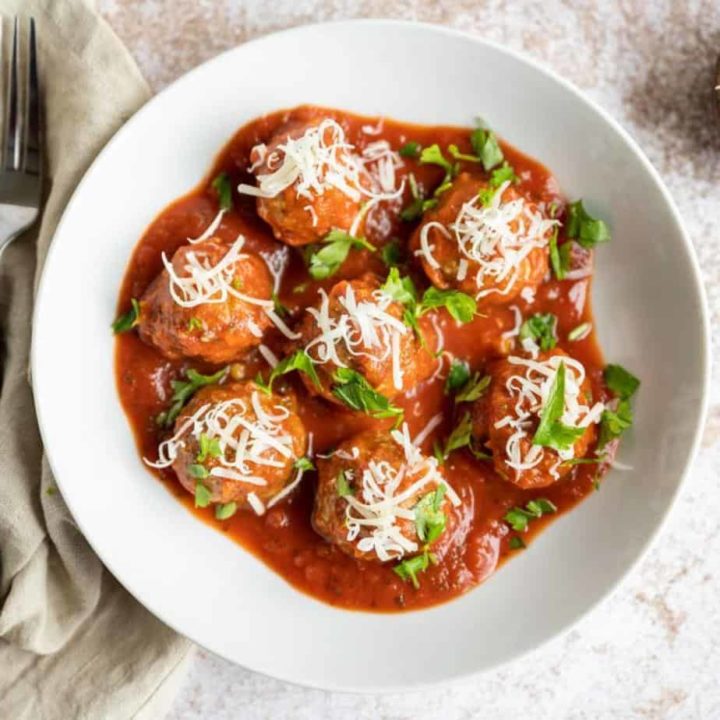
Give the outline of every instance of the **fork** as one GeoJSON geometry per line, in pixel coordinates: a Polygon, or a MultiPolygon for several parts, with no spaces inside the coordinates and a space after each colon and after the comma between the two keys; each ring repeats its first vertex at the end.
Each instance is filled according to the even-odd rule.
{"type": "Polygon", "coordinates": [[[39,215],[42,187],[42,150],[41,113],[37,63],[35,20],[30,18],[27,38],[26,61],[22,73],[20,30],[19,20],[16,16],[14,23],[12,46],[5,107],[5,120],[2,141],[2,163],[0,167],[0,255],[14,239],[33,224],[39,215]]]}

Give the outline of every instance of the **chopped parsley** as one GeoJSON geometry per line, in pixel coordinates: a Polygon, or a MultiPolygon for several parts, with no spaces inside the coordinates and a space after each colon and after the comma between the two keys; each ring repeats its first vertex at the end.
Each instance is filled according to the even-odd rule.
{"type": "Polygon", "coordinates": [[[206,479],[210,473],[204,465],[197,463],[199,464],[192,464],[188,466],[188,471],[191,476],[197,479],[206,479]]]}
{"type": "Polygon", "coordinates": [[[633,414],[630,400],[640,386],[640,380],[620,365],[612,364],[606,367],[604,374],[606,385],[619,399],[615,409],[606,408],[602,414],[600,424],[600,434],[598,442],[598,450],[602,450],[608,443],[620,437],[626,429],[632,426],[633,420],[633,414]]]}
{"type": "Polygon", "coordinates": [[[195,484],[195,490],[194,494],[195,502],[195,507],[206,508],[211,501],[211,491],[198,480],[195,484]]]}
{"type": "Polygon", "coordinates": [[[526,544],[520,535],[512,535],[509,540],[509,548],[513,550],[524,549],[526,548],[526,544]]]}
{"type": "Polygon", "coordinates": [[[540,518],[546,514],[552,514],[556,512],[557,508],[550,500],[543,498],[539,498],[530,501],[522,508],[516,506],[507,511],[503,518],[506,523],[516,532],[527,532],[529,521],[535,519],[540,518]]]}
{"type": "Polygon", "coordinates": [[[235,514],[237,510],[237,506],[236,502],[228,502],[228,503],[216,505],[215,510],[215,518],[222,521],[227,520],[235,514]]]}
{"type": "Polygon", "coordinates": [[[460,421],[452,431],[446,441],[443,453],[444,458],[447,458],[452,451],[470,446],[471,440],[472,427],[471,416],[469,412],[465,412],[460,421]]]}
{"type": "Polygon", "coordinates": [[[273,308],[276,314],[281,317],[286,317],[290,312],[288,308],[282,302],[276,292],[273,291],[271,294],[271,299],[273,303],[273,308]]]}
{"type": "Polygon", "coordinates": [[[186,381],[175,380],[171,381],[171,387],[173,391],[171,407],[157,415],[156,422],[161,427],[170,427],[180,413],[183,407],[197,390],[201,387],[221,382],[227,375],[229,368],[226,367],[211,375],[204,375],[189,367],[185,372],[186,381]]]}
{"type": "Polygon", "coordinates": [[[199,437],[199,451],[196,457],[197,463],[203,463],[208,458],[217,458],[221,456],[222,452],[220,446],[219,438],[211,437],[204,433],[201,433],[199,437]]]}
{"type": "Polygon", "coordinates": [[[414,141],[408,141],[398,150],[400,156],[408,158],[416,159],[419,157],[422,150],[422,146],[418,142],[414,141]]]}
{"type": "Polygon", "coordinates": [[[132,329],[138,325],[140,317],[140,305],[136,298],[131,298],[131,309],[126,313],[118,317],[111,325],[114,334],[118,334],[126,332],[132,329]]]}
{"type": "Polygon", "coordinates": [[[227,173],[223,172],[216,177],[212,182],[211,186],[217,193],[221,210],[229,210],[232,206],[232,190],[230,180],[227,173]]]}
{"type": "Polygon", "coordinates": [[[471,133],[470,141],[474,152],[482,164],[484,169],[488,172],[504,161],[504,156],[497,139],[494,133],[484,128],[478,128],[471,133]]]}
{"type": "Polygon", "coordinates": [[[390,269],[385,282],[380,289],[393,300],[401,303],[406,306],[414,306],[417,299],[417,293],[413,282],[411,278],[407,276],[401,276],[398,268],[395,267],[390,269]]]}
{"type": "Polygon", "coordinates": [[[316,280],[325,279],[335,274],[339,269],[346,259],[351,248],[364,249],[375,251],[375,247],[363,238],[355,237],[346,232],[339,230],[333,230],[323,238],[324,246],[310,255],[309,264],[309,275],[316,280]]]}
{"type": "Polygon", "coordinates": [[[472,402],[478,399],[486,391],[490,384],[492,379],[490,375],[481,376],[477,371],[473,376],[461,389],[455,396],[455,403],[466,402],[472,402]]]}
{"type": "Polygon", "coordinates": [[[511,183],[515,183],[519,182],[519,177],[515,174],[514,169],[507,161],[504,161],[501,167],[496,168],[492,171],[489,183],[491,187],[496,188],[500,187],[504,183],[510,181],[511,183]]]}
{"type": "Polygon", "coordinates": [[[348,481],[347,475],[345,470],[341,470],[336,479],[336,492],[339,497],[344,497],[348,496],[352,494],[352,490],[348,481]]]}
{"type": "Polygon", "coordinates": [[[399,421],[403,414],[403,410],[393,405],[390,400],[376,391],[361,374],[349,368],[339,367],[333,375],[334,384],[331,393],[348,407],[354,410],[363,412],[375,418],[397,418],[399,421]]]}
{"type": "Polygon", "coordinates": [[[578,341],[587,337],[592,329],[592,323],[586,322],[579,325],[572,330],[568,334],[567,339],[572,342],[578,341]]]}
{"type": "Polygon", "coordinates": [[[581,199],[568,206],[567,211],[566,230],[568,238],[575,239],[584,249],[591,249],[597,244],[609,241],[611,236],[608,226],[601,220],[593,217],[586,212],[581,199]]]}
{"type": "Polygon", "coordinates": [[[421,152],[419,160],[421,164],[431,164],[439,166],[445,171],[445,175],[442,181],[434,193],[437,196],[450,187],[453,178],[455,177],[457,168],[449,161],[445,158],[438,144],[434,144],[423,149],[421,152]]]}
{"type": "Polygon", "coordinates": [[[446,489],[446,485],[439,485],[435,490],[427,494],[421,498],[415,507],[415,521],[418,538],[424,543],[429,544],[433,543],[444,532],[446,525],[446,517],[441,508],[446,489]]]}
{"type": "Polygon", "coordinates": [[[280,361],[272,371],[267,382],[263,382],[259,375],[256,379],[256,383],[262,390],[268,394],[271,392],[274,381],[279,377],[297,370],[308,376],[317,389],[321,389],[322,385],[315,369],[314,364],[311,359],[303,349],[299,349],[289,356],[280,361]]]}
{"type": "Polygon", "coordinates": [[[551,313],[536,314],[527,319],[520,327],[519,336],[521,340],[531,339],[537,343],[541,350],[548,351],[554,348],[557,343],[556,331],[557,321],[557,317],[551,313]]]}
{"type": "Polygon", "coordinates": [[[462,161],[478,163],[482,161],[480,159],[478,156],[460,152],[459,148],[454,144],[450,144],[448,147],[448,151],[455,160],[462,160],[462,161]]]}
{"type": "Polygon", "coordinates": [[[446,381],[444,391],[446,395],[454,393],[465,385],[470,380],[470,372],[469,365],[464,361],[453,358],[446,381]]]}
{"type": "Polygon", "coordinates": [[[548,398],[540,414],[540,421],[533,440],[533,445],[548,447],[558,450],[565,450],[571,447],[584,433],[586,428],[569,426],[562,423],[560,419],[563,415],[565,402],[565,364],[561,362],[559,366],[549,393],[548,398]]]}
{"type": "Polygon", "coordinates": [[[432,562],[434,565],[437,561],[434,555],[426,549],[423,554],[412,557],[402,561],[392,570],[404,581],[410,581],[415,589],[418,589],[420,585],[417,575],[427,570],[432,562]]]}
{"type": "Polygon", "coordinates": [[[394,267],[400,264],[403,260],[403,256],[399,240],[394,238],[379,250],[379,255],[384,264],[389,267],[394,267]]]}
{"type": "Polygon", "coordinates": [[[315,466],[311,459],[306,456],[299,458],[294,462],[293,466],[295,470],[310,471],[315,470],[315,466]]]}
{"type": "Polygon", "coordinates": [[[477,304],[474,298],[460,291],[454,290],[440,290],[434,287],[431,287],[426,290],[418,307],[418,317],[432,309],[444,307],[455,320],[461,323],[467,323],[472,320],[477,310],[477,304]]]}
{"type": "Polygon", "coordinates": [[[203,330],[203,325],[202,321],[198,318],[193,315],[188,321],[187,327],[189,332],[191,332],[194,330],[203,330]]]}
{"type": "Polygon", "coordinates": [[[556,227],[549,241],[549,249],[551,265],[555,277],[559,280],[565,279],[570,269],[570,265],[573,242],[568,241],[558,246],[558,228],[556,227]]]}

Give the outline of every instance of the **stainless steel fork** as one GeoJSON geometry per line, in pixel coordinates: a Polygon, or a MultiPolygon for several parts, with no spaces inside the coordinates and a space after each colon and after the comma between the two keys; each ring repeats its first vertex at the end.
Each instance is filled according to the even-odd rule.
{"type": "Polygon", "coordinates": [[[4,130],[2,138],[2,163],[0,167],[0,254],[21,233],[32,225],[38,217],[41,201],[43,169],[42,164],[42,143],[41,110],[38,75],[35,21],[30,17],[26,44],[22,43],[19,19],[15,17],[7,83],[4,130]]]}

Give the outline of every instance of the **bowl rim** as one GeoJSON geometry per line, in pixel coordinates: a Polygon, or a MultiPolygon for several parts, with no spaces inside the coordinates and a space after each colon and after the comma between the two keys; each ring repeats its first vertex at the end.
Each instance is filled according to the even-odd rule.
{"type": "MultiPolygon", "coordinates": [[[[32,316],[32,336],[30,356],[30,372],[33,379],[40,377],[42,360],[36,350],[36,336],[46,298],[46,271],[58,250],[54,240],[60,234],[72,208],[96,165],[100,163],[118,140],[141,122],[148,109],[187,78],[249,45],[260,44],[269,39],[325,28],[365,25],[427,31],[484,45],[519,62],[544,75],[567,90],[575,99],[591,109],[625,141],[659,191],[674,221],[692,271],[693,287],[702,329],[700,344],[702,365],[701,394],[694,433],[688,447],[687,459],[661,517],[653,530],[644,540],[631,563],[596,599],[558,630],[537,644],[485,667],[429,682],[423,681],[375,687],[364,685],[360,687],[328,682],[322,684],[276,675],[244,666],[223,652],[188,634],[166,619],[163,612],[144,600],[142,588],[130,587],[115,571],[112,565],[84,531],[83,523],[75,514],[69,496],[63,495],[74,522],[91,548],[118,583],[158,619],[183,637],[239,667],[269,678],[298,686],[335,692],[361,694],[384,694],[415,691],[454,685],[507,666],[566,635],[617,591],[628,579],[644,559],[665,528],[683,490],[698,452],[708,413],[711,364],[709,311],[706,292],[698,259],[678,209],[660,174],[628,131],[603,108],[570,81],[527,54],[470,32],[432,23],[388,18],[359,18],[304,24],[261,35],[226,50],[200,64],[178,77],[152,97],[118,128],[86,169],[67,203],[50,242],[37,288],[32,316]]],[[[63,481],[55,471],[38,394],[33,391],[33,400],[44,451],[56,482],[62,493],[63,481]]],[[[428,609],[420,609],[413,612],[422,613],[428,609]]]]}

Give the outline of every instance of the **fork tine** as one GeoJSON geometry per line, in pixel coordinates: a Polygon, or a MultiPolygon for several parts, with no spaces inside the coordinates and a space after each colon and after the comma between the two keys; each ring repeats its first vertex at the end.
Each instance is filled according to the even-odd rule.
{"type": "Polygon", "coordinates": [[[27,173],[40,174],[41,166],[41,128],[38,73],[37,62],[35,19],[30,17],[28,48],[27,104],[26,135],[25,169],[27,173]]]}
{"type": "Polygon", "coordinates": [[[3,145],[3,156],[5,169],[11,170],[19,168],[20,151],[19,133],[20,129],[19,96],[18,88],[19,84],[18,71],[18,19],[16,16],[14,25],[10,72],[8,80],[8,86],[6,106],[6,116],[5,135],[3,145]]]}

